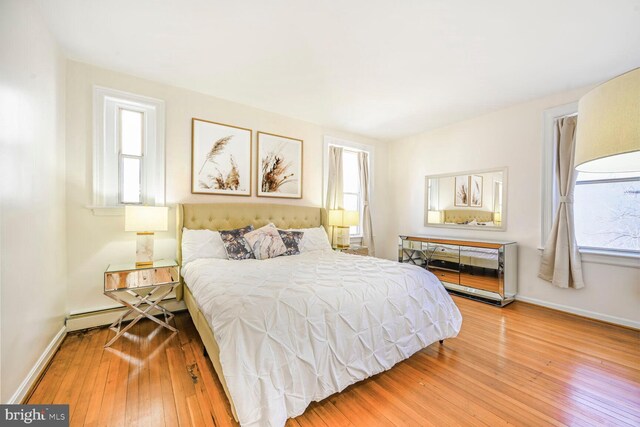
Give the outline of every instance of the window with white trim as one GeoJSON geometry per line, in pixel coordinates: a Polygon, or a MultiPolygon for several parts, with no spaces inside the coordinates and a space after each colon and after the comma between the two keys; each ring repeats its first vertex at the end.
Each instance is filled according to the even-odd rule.
{"type": "MultiPolygon", "coordinates": [[[[581,251],[605,252],[610,255],[622,254],[640,257],[640,173],[592,173],[578,172],[574,194],[574,223],[577,243],[581,251]]],[[[559,201],[559,194],[557,189],[555,148],[556,134],[556,121],[563,117],[577,114],[577,103],[573,103],[545,111],[545,134],[543,182],[543,246],[549,233],[559,201]]]]}
{"type": "Polygon", "coordinates": [[[93,207],[116,207],[130,204],[141,205],[165,205],[164,111],[164,101],[101,87],[94,87],[94,196],[93,207]]]}
{"type": "MultiPolygon", "coordinates": [[[[373,147],[327,136],[325,138],[324,156],[325,174],[324,178],[325,190],[328,177],[328,155],[330,146],[338,146],[343,148],[343,206],[345,210],[359,211],[360,225],[350,227],[350,237],[355,238],[362,237],[363,205],[363,196],[361,190],[358,154],[361,152],[368,152],[369,170],[372,182],[373,176],[372,164],[373,152],[373,147]]],[[[370,194],[372,193],[370,187],[370,194]]],[[[324,200],[326,199],[326,193],[324,200]]]]}

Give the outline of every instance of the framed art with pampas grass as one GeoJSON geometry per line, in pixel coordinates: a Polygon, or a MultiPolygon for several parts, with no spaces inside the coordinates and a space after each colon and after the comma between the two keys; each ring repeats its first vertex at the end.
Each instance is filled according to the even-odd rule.
{"type": "Polygon", "coordinates": [[[454,206],[459,207],[464,207],[469,206],[469,202],[470,196],[469,191],[470,175],[463,175],[455,177],[454,198],[454,206]]]}
{"type": "Polygon", "coordinates": [[[252,130],[230,125],[200,119],[192,118],[192,184],[191,191],[195,194],[211,194],[245,196],[251,196],[251,174],[252,130]]]}
{"type": "Polygon", "coordinates": [[[262,197],[295,198],[302,198],[303,147],[303,140],[258,131],[257,196],[262,197]]]}

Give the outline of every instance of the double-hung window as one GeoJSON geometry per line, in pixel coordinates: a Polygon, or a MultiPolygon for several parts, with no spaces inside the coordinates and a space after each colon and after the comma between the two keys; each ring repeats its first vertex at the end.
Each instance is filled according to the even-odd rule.
{"type": "Polygon", "coordinates": [[[164,205],[165,201],[164,179],[165,175],[164,138],[164,101],[105,88],[94,87],[94,195],[93,208],[116,207],[130,204],[137,205],[164,205]]]}
{"type": "Polygon", "coordinates": [[[359,161],[358,156],[360,152],[367,152],[369,161],[369,170],[372,177],[373,172],[371,167],[373,154],[373,147],[327,136],[326,135],[325,140],[324,154],[325,176],[324,182],[326,186],[328,175],[328,160],[327,158],[330,146],[338,146],[343,148],[343,206],[345,210],[355,211],[359,212],[360,221],[359,225],[350,227],[350,237],[355,238],[362,237],[363,203],[363,198],[360,180],[359,161]]]}
{"type": "MultiPolygon", "coordinates": [[[[576,243],[582,252],[589,252],[636,257],[640,256],[640,173],[593,173],[577,172],[573,206],[576,243]]],[[[559,201],[556,172],[555,144],[556,138],[556,121],[562,117],[577,114],[577,102],[548,110],[545,114],[545,135],[543,185],[543,245],[550,230],[559,201]]],[[[578,116],[578,127],[581,120],[578,116]]]]}

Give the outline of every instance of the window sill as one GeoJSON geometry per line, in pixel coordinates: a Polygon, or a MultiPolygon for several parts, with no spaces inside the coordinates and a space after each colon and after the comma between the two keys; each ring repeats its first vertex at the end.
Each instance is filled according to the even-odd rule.
{"type": "Polygon", "coordinates": [[[90,210],[94,216],[124,216],[124,206],[100,206],[88,205],[84,207],[90,210]]]}
{"type": "MultiPolygon", "coordinates": [[[[587,248],[579,248],[581,258],[584,263],[589,263],[609,265],[636,268],[640,269],[640,256],[633,252],[615,251],[611,251],[587,248]]],[[[541,254],[544,248],[540,247],[538,249],[541,254]]]]}
{"type": "Polygon", "coordinates": [[[611,251],[587,248],[581,248],[579,249],[583,262],[603,264],[629,267],[640,268],[640,257],[637,253],[622,251],[611,251]]]}

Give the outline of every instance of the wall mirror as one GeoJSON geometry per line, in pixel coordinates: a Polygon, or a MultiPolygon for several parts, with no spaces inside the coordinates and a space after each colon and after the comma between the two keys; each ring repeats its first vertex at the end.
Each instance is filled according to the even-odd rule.
{"type": "Polygon", "coordinates": [[[482,229],[498,231],[506,230],[507,186],[507,168],[499,168],[498,169],[482,170],[426,176],[425,217],[425,226],[431,226],[455,228],[482,229]]]}

